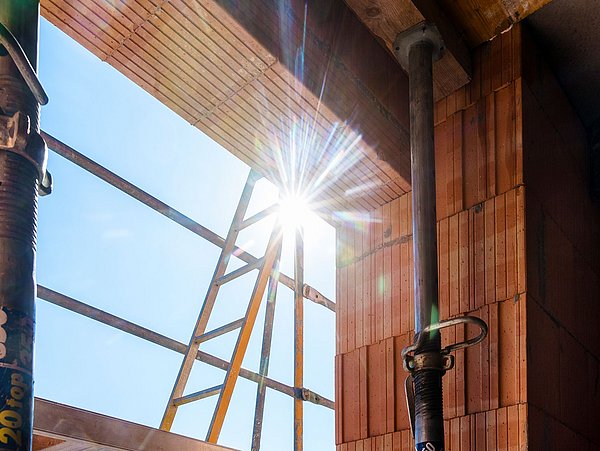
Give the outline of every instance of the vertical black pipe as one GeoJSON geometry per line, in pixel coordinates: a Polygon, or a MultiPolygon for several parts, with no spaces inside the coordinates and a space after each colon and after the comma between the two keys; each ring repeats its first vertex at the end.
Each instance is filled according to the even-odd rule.
{"type": "MultiPolygon", "coordinates": [[[[410,45],[408,58],[409,76],[412,186],[415,305],[415,332],[419,333],[422,329],[439,320],[438,307],[437,236],[436,229],[435,164],[433,110],[433,86],[432,69],[434,50],[433,44],[426,40],[420,40],[410,45]]],[[[417,450],[438,451],[444,449],[444,440],[441,371],[435,369],[414,371],[415,403],[415,441],[417,450]]],[[[417,351],[417,355],[429,352],[439,353],[441,344],[439,332],[435,332],[428,337],[421,348],[417,351]]]]}
{"type": "MultiPolygon", "coordinates": [[[[0,449],[17,450],[31,450],[33,411],[33,352],[35,309],[35,257],[36,239],[38,170],[31,161],[16,153],[0,150],[0,449]]],[[[39,131],[39,106],[21,76],[13,61],[4,48],[0,46],[0,107],[2,114],[11,116],[18,111],[28,115],[32,134],[39,131]]],[[[35,70],[37,64],[39,17],[39,0],[2,0],[0,4],[0,20],[14,35],[20,43],[35,70]]]]}

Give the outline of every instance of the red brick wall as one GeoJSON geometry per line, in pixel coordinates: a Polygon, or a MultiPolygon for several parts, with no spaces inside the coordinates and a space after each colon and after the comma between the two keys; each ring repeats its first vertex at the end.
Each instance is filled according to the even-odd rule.
{"type": "Polygon", "coordinates": [[[586,141],[584,131],[561,89],[531,39],[525,39],[524,56],[529,63],[523,70],[523,125],[525,182],[527,186],[527,262],[528,316],[527,339],[528,346],[529,414],[530,442],[532,449],[557,450],[574,449],[600,449],[600,207],[591,202],[588,192],[589,175],[585,158],[586,141]]]}
{"type": "MultiPolygon", "coordinates": [[[[520,26],[479,48],[475,54],[473,80],[469,85],[437,103],[435,110],[436,165],[441,318],[470,314],[484,318],[490,326],[490,336],[481,346],[456,353],[457,366],[444,377],[444,398],[448,450],[512,449],[527,444],[526,415],[527,382],[526,359],[525,194],[522,176],[523,147],[522,137],[520,26]]],[[[411,202],[410,193],[367,213],[370,221],[348,222],[339,228],[338,241],[336,395],[336,441],[340,450],[347,451],[414,449],[410,436],[403,389],[406,374],[402,368],[400,351],[413,337],[413,323],[411,202]]],[[[463,339],[466,331],[460,326],[442,334],[445,344],[463,339]]]]}

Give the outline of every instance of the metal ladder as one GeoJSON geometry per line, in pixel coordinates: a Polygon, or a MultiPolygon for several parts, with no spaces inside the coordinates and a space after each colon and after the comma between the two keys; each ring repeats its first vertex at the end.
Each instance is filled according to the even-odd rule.
{"type": "MultiPolygon", "coordinates": [[[[274,225],[264,256],[226,274],[227,267],[240,231],[258,222],[276,211],[276,204],[246,219],[246,213],[256,182],[262,177],[252,169],[246,182],[206,295],[202,308],[194,329],[160,425],[160,429],[170,431],[179,406],[219,394],[219,396],[208,431],[206,441],[216,443],[219,437],[248,345],[262,299],[270,277],[269,298],[273,297],[277,283],[277,277],[272,277],[274,270],[278,269],[282,242],[282,234],[278,224],[274,225]],[[238,337],[223,384],[186,395],[183,394],[201,343],[230,332],[240,328],[238,337]],[[206,330],[220,287],[257,268],[259,272],[244,317],[207,332],[206,330]]],[[[266,368],[261,368],[261,376],[266,377],[266,368]]]]}

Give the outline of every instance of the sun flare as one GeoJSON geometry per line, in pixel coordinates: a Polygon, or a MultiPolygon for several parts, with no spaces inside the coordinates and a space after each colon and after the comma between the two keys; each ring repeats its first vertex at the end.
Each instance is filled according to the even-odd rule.
{"type": "Polygon", "coordinates": [[[280,203],[279,216],[282,227],[287,232],[292,232],[303,226],[306,222],[311,212],[307,199],[301,195],[295,194],[291,194],[283,197],[280,203]]]}

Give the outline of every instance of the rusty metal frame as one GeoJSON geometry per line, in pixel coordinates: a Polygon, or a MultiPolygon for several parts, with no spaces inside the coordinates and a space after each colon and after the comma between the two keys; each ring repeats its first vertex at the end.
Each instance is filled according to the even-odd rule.
{"type": "Polygon", "coordinates": [[[303,302],[306,298],[335,312],[335,304],[313,288],[303,282],[303,251],[302,230],[297,231],[294,258],[294,279],[279,272],[279,261],[281,256],[282,234],[280,226],[274,226],[264,258],[257,258],[234,245],[239,232],[276,212],[278,206],[272,206],[246,219],[245,215],[255,183],[262,177],[252,169],[249,175],[228,233],[225,239],[48,134],[41,132],[50,149],[142,203],[219,247],[222,251],[193,333],[187,346],[181,343],[42,286],[38,286],[38,298],[45,300],[182,354],[184,358],[161,423],[161,429],[170,430],[178,406],[218,394],[219,398],[209,427],[207,441],[216,443],[219,436],[237,379],[241,377],[258,383],[252,446],[252,451],[258,451],[260,444],[266,387],[271,388],[294,398],[294,450],[302,450],[303,401],[307,401],[333,409],[334,402],[303,387],[303,302]],[[277,288],[279,282],[294,290],[294,388],[267,377],[277,288]],[[220,286],[255,269],[259,270],[255,285],[245,316],[208,332],[206,329],[220,286]],[[260,368],[258,374],[241,367],[262,299],[268,283],[268,290],[260,368]],[[195,359],[227,371],[223,384],[186,395],[182,395],[195,359]],[[199,350],[200,343],[240,328],[240,331],[230,363],[199,350]],[[227,264],[233,254],[248,264],[226,274],[227,264]]]}

